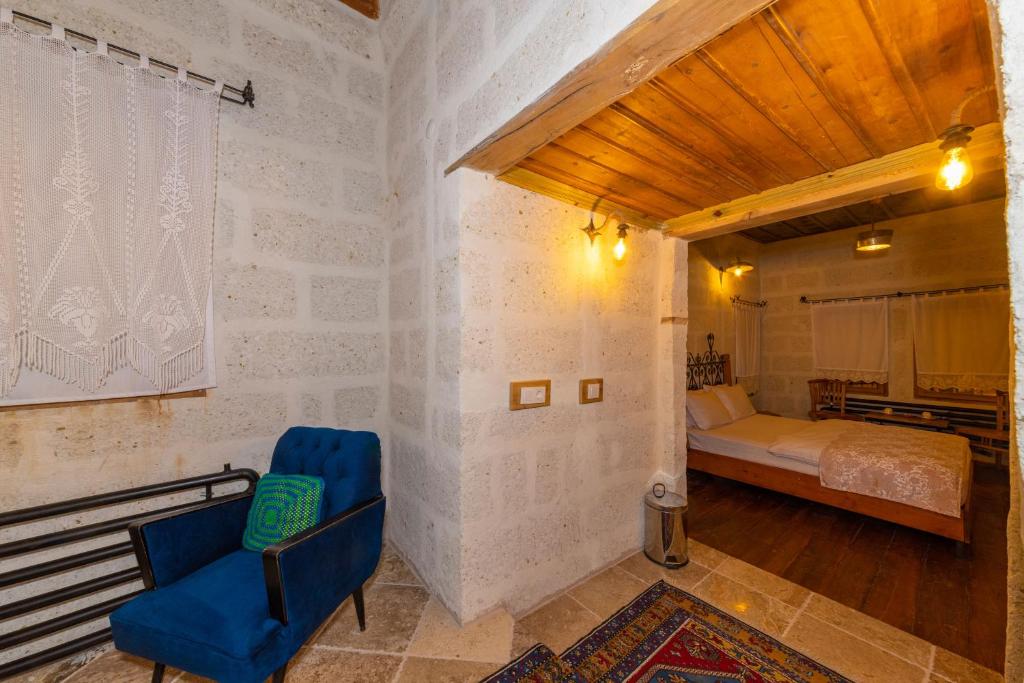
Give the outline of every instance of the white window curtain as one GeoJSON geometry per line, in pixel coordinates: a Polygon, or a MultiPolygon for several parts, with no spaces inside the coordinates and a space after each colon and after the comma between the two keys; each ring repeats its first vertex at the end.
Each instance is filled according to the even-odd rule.
{"type": "Polygon", "coordinates": [[[887,383],[889,371],[889,358],[888,303],[885,299],[874,301],[831,302],[811,304],[812,339],[814,372],[817,377],[849,381],[887,383]]]}
{"type": "Polygon", "coordinates": [[[138,67],[123,66],[109,57],[102,42],[94,54],[72,49],[57,26],[51,36],[34,36],[13,26],[10,10],[0,12],[0,369],[0,403],[34,403],[151,394],[209,386],[213,383],[210,291],[219,89],[202,90],[187,82],[183,70],[175,80],[149,71],[145,57],[138,67]]]}
{"type": "Polygon", "coordinates": [[[1009,301],[1007,289],[915,297],[913,304],[914,345],[918,387],[934,390],[955,390],[967,393],[994,393],[995,389],[1007,390],[1010,359],[1009,340],[1009,301]]]}
{"type": "Polygon", "coordinates": [[[737,380],[747,391],[753,392],[759,389],[762,317],[763,307],[735,301],[733,305],[735,328],[735,354],[734,367],[737,380]]]}

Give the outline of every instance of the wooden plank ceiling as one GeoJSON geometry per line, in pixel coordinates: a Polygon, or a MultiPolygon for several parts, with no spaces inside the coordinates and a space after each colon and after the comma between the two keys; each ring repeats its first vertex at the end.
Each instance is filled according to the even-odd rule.
{"type": "MultiPolygon", "coordinates": [[[[653,224],[938,139],[964,95],[995,84],[985,0],[781,0],[735,27],[548,144],[536,150],[500,176],[510,182],[578,203],[597,197],[653,224]]],[[[969,101],[962,120],[976,126],[999,120],[996,97],[993,88],[969,101]]],[[[914,197],[888,200],[882,205],[898,213],[902,206],[955,201],[918,191],[914,197]]],[[[748,232],[752,238],[766,240],[808,224],[792,220],[748,232]]],[[[844,209],[817,222],[840,225],[844,209]]],[[[866,218],[871,210],[855,205],[847,213],[866,218]]]]}

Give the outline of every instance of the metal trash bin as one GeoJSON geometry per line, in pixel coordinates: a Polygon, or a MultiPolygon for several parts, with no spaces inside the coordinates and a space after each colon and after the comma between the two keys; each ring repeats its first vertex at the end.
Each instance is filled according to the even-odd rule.
{"type": "Polygon", "coordinates": [[[677,568],[685,565],[689,562],[687,546],[687,506],[680,495],[667,491],[663,483],[653,485],[652,491],[645,495],[645,555],[653,561],[669,568],[677,568]]]}

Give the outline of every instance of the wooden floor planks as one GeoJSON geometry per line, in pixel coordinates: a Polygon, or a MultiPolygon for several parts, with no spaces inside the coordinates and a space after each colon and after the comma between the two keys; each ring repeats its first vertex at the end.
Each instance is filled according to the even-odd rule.
{"type": "Polygon", "coordinates": [[[1006,518],[1010,504],[1007,470],[978,465],[975,470],[973,543],[967,557],[958,557],[953,541],[889,523],[695,471],[689,471],[689,531],[695,539],[1000,672],[1004,657],[1006,613],[1006,518]]]}

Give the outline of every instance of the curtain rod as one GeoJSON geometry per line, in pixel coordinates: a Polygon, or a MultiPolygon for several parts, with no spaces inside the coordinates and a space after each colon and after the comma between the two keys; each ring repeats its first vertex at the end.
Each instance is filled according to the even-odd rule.
{"type": "Polygon", "coordinates": [[[800,303],[808,304],[853,301],[861,301],[883,299],[898,298],[912,296],[924,296],[937,294],[958,293],[966,293],[991,290],[1004,289],[1009,287],[1008,283],[999,283],[955,288],[905,292],[897,291],[897,292],[873,295],[842,297],[818,299],[810,299],[806,296],[800,296],[800,303]]]}
{"type": "MultiPolygon", "coordinates": [[[[247,80],[245,87],[241,89],[226,84],[222,86],[221,98],[230,102],[243,105],[248,104],[250,108],[254,107],[254,93],[251,80],[247,80]],[[237,95],[242,99],[236,99],[225,94],[229,91],[237,95]]],[[[53,22],[43,19],[16,10],[12,12],[13,17],[47,28],[52,28],[53,22]]],[[[140,59],[142,55],[137,52],[109,43],[107,45],[108,51],[113,51],[135,59],[140,59]]],[[[99,43],[98,39],[78,31],[71,29],[65,28],[65,34],[95,44],[99,43]]],[[[173,72],[177,72],[179,67],[157,59],[149,58],[149,64],[154,65],[173,72]]],[[[188,70],[186,76],[209,85],[214,85],[216,80],[188,70]]]]}
{"type": "Polygon", "coordinates": [[[735,304],[739,304],[757,307],[762,308],[767,306],[768,302],[764,300],[757,301],[753,301],[744,299],[737,295],[735,295],[730,298],[731,302],[735,304]]]}

